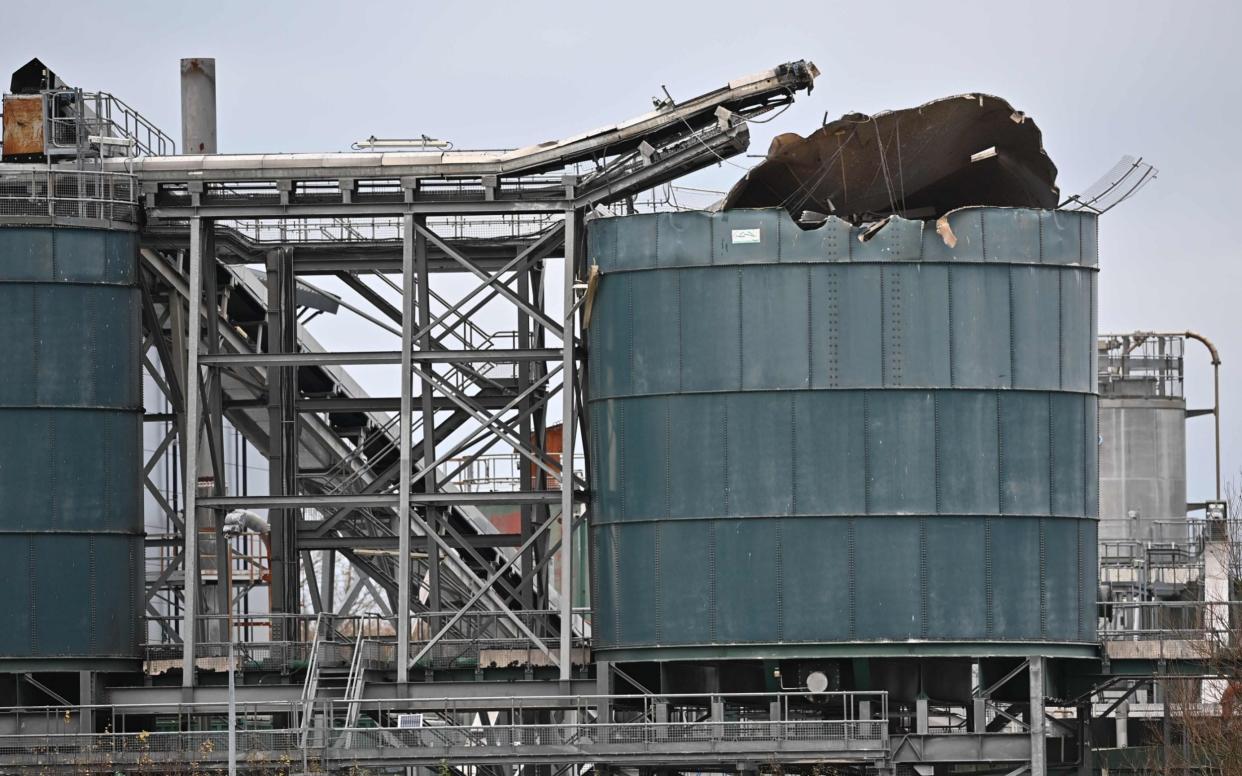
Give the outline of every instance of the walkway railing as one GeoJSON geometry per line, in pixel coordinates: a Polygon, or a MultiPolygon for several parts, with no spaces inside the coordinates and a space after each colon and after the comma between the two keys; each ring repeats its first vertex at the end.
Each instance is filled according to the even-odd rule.
{"type": "MultiPolygon", "coordinates": [[[[301,670],[312,660],[312,648],[319,665],[334,667],[349,666],[357,649],[363,650],[361,669],[386,670],[396,667],[396,618],[377,614],[317,616],[307,615],[254,614],[233,616],[235,670],[301,670]]],[[[495,611],[469,611],[461,617],[448,636],[437,643],[419,665],[426,669],[470,668],[496,666],[538,664],[544,654],[527,638],[512,635],[507,614],[495,611]]],[[[196,643],[196,659],[216,659],[219,671],[226,670],[228,618],[217,615],[205,615],[200,618],[208,637],[196,643]]],[[[183,656],[180,642],[164,640],[143,645],[148,671],[171,666],[183,656]]],[[[560,632],[553,624],[559,612],[551,610],[519,610],[513,613],[540,639],[555,639],[560,632]]],[[[431,623],[444,623],[457,612],[420,612],[412,618],[412,649],[420,650],[433,630],[431,623]]],[[[577,636],[572,644],[576,650],[589,647],[589,640],[577,636]]],[[[159,633],[176,633],[176,621],[168,617],[168,628],[159,633]]],[[[573,613],[579,617],[589,614],[589,610],[576,608],[573,613]]]]}
{"type": "Polygon", "coordinates": [[[1101,641],[1167,641],[1171,640],[1200,641],[1212,640],[1222,643],[1234,643],[1242,632],[1242,602],[1166,601],[1134,601],[1130,602],[1102,602],[1100,606],[1103,612],[1099,633],[1101,641]]]}
{"type": "MultiPolygon", "coordinates": [[[[881,692],[793,693],[716,696],[549,696],[543,697],[442,699],[444,711],[420,714],[417,727],[398,727],[411,700],[361,701],[361,713],[353,725],[343,726],[349,700],[321,705],[323,724],[300,728],[253,729],[251,725],[295,719],[300,704],[290,703],[284,711],[238,709],[237,747],[243,762],[305,762],[326,769],[351,763],[434,762],[447,758],[466,763],[516,757],[571,762],[600,757],[641,760],[643,756],[688,753],[711,757],[740,753],[769,755],[835,752],[862,759],[888,757],[889,745],[887,694],[881,692]],[[490,700],[511,719],[520,718],[522,708],[556,709],[565,719],[559,723],[484,725],[476,713],[454,711],[460,703],[475,707],[490,700]],[[621,709],[627,720],[588,721],[608,708],[621,709]],[[674,719],[656,722],[657,711],[674,719]]],[[[227,757],[227,730],[134,731],[133,725],[153,719],[175,719],[184,727],[213,726],[226,709],[221,703],[133,707],[80,707],[71,719],[59,707],[0,709],[0,715],[19,714],[31,727],[42,721],[46,732],[0,735],[0,768],[36,763],[53,768],[85,765],[124,765],[153,766],[161,762],[218,763],[227,757]],[[76,714],[89,708],[96,722],[129,731],[96,733],[65,729],[83,724],[76,714]]],[[[419,708],[431,708],[423,698],[419,708]]]]}
{"type": "Polygon", "coordinates": [[[113,224],[136,224],[139,216],[137,179],[131,174],[48,167],[3,169],[0,173],[0,223],[18,223],[113,224]]]}

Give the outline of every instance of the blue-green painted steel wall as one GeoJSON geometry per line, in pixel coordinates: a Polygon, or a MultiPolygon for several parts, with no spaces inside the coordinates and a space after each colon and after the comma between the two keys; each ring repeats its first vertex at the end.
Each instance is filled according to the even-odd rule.
{"type": "Polygon", "coordinates": [[[946,217],[957,244],[951,249],[930,223],[895,219],[867,243],[842,220],[803,232],[782,209],[642,215],[591,222],[588,257],[603,272],[588,333],[595,648],[605,655],[665,657],[823,654],[812,647],[851,642],[930,642],[942,654],[948,643],[962,645],[962,654],[986,654],[985,642],[1019,652],[1095,640],[1097,475],[1096,318],[1096,220],[1088,214],[972,207],[946,217]],[[758,229],[758,243],[733,241],[738,229],[758,229]]]}
{"type": "Polygon", "coordinates": [[[140,298],[137,286],[137,239],[134,233],[87,229],[0,228],[0,497],[0,620],[0,669],[13,662],[137,657],[143,551],[140,479],[141,463],[140,298]]]}

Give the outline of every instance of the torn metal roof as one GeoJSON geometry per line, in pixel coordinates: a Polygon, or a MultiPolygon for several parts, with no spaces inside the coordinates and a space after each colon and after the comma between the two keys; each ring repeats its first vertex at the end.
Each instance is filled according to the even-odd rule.
{"type": "Polygon", "coordinates": [[[932,101],[919,107],[875,114],[848,114],[803,137],[792,132],[775,137],[766,158],[733,187],[722,205],[727,208],[783,207],[797,219],[814,221],[831,214],[859,224],[894,214],[913,219],[935,219],[954,209],[971,205],[1055,208],[1059,201],[1055,166],[1043,149],[1041,132],[1034,122],[1004,99],[986,94],[964,94],[932,101]]]}

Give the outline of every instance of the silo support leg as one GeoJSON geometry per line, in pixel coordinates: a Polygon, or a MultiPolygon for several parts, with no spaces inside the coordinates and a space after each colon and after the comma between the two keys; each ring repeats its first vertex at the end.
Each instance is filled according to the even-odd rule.
{"type": "Polygon", "coordinates": [[[1044,685],[1044,673],[1045,659],[1041,657],[1032,657],[1028,659],[1030,686],[1031,776],[1047,776],[1046,760],[1046,727],[1044,685]]]}
{"type": "Polygon", "coordinates": [[[92,707],[96,702],[96,688],[95,673],[91,671],[79,671],[79,680],[80,732],[91,734],[95,732],[94,711],[92,707]]]}

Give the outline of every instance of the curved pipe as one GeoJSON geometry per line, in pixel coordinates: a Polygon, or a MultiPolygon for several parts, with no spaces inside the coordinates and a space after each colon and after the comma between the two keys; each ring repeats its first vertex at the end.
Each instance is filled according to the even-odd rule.
{"type": "Polygon", "coordinates": [[[1187,331],[1182,333],[1184,337],[1198,341],[1206,347],[1209,353],[1214,374],[1214,403],[1213,408],[1215,443],[1215,497],[1218,501],[1222,498],[1221,475],[1221,431],[1220,408],[1220,389],[1219,378],[1221,361],[1218,350],[1209,339],[1193,331],[1187,331]]]}
{"type": "Polygon", "coordinates": [[[248,530],[255,533],[266,535],[270,533],[270,527],[267,521],[255,512],[244,509],[238,509],[228,513],[225,517],[224,527],[226,531],[231,529],[237,531],[248,530]]]}
{"type": "Polygon", "coordinates": [[[1202,344],[1208,350],[1214,374],[1214,401],[1212,411],[1214,422],[1215,467],[1215,499],[1219,501],[1222,497],[1221,460],[1220,388],[1219,380],[1221,360],[1216,346],[1206,337],[1193,331],[1181,332],[1135,332],[1135,338],[1170,337],[1181,337],[1194,340],[1202,344]]]}

